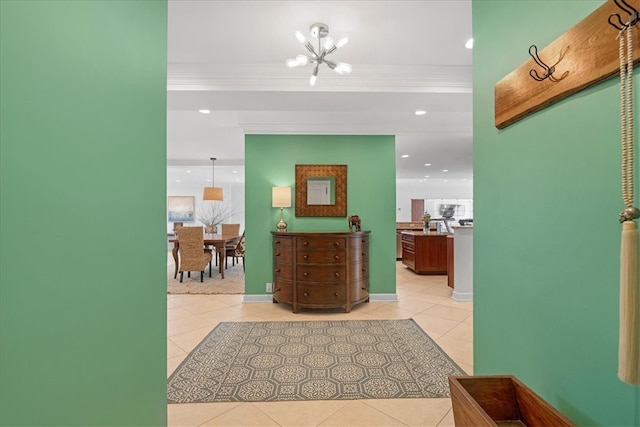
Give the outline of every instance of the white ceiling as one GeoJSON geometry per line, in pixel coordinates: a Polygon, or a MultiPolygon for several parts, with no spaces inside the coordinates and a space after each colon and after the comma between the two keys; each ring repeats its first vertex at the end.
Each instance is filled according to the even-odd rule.
{"type": "Polygon", "coordinates": [[[210,157],[217,157],[216,170],[244,170],[243,136],[247,133],[317,134],[396,134],[397,174],[398,179],[464,179],[472,179],[472,52],[463,46],[471,36],[471,0],[373,1],[263,1],[169,0],[168,42],[167,150],[169,166],[211,166],[210,157]],[[341,77],[322,64],[315,88],[308,85],[312,65],[293,69],[285,67],[285,60],[307,52],[294,36],[296,29],[309,38],[309,26],[316,22],[327,23],[333,39],[348,33],[350,42],[330,55],[331,59],[353,64],[353,74],[341,77]],[[423,116],[413,115],[418,108],[428,112],[423,116]],[[200,114],[198,109],[210,109],[210,114],[200,114]]]}

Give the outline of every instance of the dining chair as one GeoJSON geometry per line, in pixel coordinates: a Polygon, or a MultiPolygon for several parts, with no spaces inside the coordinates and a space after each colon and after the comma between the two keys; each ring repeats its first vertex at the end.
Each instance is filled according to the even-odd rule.
{"type": "MultiPolygon", "coordinates": [[[[220,233],[222,237],[235,237],[240,235],[240,223],[224,223],[220,225],[220,233]]],[[[235,241],[231,244],[227,244],[225,248],[225,254],[220,253],[220,256],[225,256],[227,250],[235,248],[236,243],[235,241]]],[[[216,257],[216,266],[218,261],[216,257]]]]}
{"type": "Polygon", "coordinates": [[[180,282],[182,282],[184,272],[187,271],[189,276],[191,271],[200,271],[200,278],[203,283],[205,267],[209,264],[209,278],[212,274],[211,269],[212,252],[204,250],[204,244],[203,227],[178,227],[176,231],[178,238],[180,261],[180,282]]]}
{"type": "Polygon", "coordinates": [[[233,223],[224,223],[222,224],[221,225],[221,235],[224,237],[232,237],[239,236],[240,234],[240,225],[238,222],[237,224],[233,223]]]}
{"type": "MultiPolygon", "coordinates": [[[[232,257],[232,266],[235,266],[235,262],[241,257],[243,261],[243,271],[245,271],[245,232],[243,232],[241,237],[239,241],[232,247],[234,248],[228,247],[226,249],[226,257],[232,257]]],[[[228,258],[225,266],[228,267],[228,258]]]]}

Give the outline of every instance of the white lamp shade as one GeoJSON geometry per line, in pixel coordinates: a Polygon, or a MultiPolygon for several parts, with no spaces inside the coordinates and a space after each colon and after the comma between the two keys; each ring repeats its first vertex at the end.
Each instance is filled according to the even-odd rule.
{"type": "Polygon", "coordinates": [[[203,200],[222,201],[223,201],[223,189],[219,187],[205,187],[204,189],[203,196],[203,200]]]}
{"type": "Polygon", "coordinates": [[[272,187],[272,207],[282,208],[287,207],[291,207],[291,187],[272,187]]]}

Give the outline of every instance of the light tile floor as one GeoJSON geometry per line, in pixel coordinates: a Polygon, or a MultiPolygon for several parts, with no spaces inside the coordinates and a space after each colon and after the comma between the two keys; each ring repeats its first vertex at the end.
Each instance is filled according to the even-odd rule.
{"type": "MultiPolygon", "coordinates": [[[[349,313],[339,313],[335,311],[304,311],[294,315],[288,305],[268,303],[242,303],[243,295],[168,295],[168,358],[167,371],[169,375],[198,343],[221,321],[266,321],[346,319],[394,319],[413,318],[468,375],[473,374],[473,310],[471,302],[456,302],[451,297],[451,290],[446,284],[446,276],[422,276],[414,274],[397,261],[396,270],[398,302],[369,302],[356,307],[349,313]]],[[[450,426],[454,425],[450,399],[435,399],[400,399],[276,402],[186,404],[168,404],[168,426],[450,426]]]]}

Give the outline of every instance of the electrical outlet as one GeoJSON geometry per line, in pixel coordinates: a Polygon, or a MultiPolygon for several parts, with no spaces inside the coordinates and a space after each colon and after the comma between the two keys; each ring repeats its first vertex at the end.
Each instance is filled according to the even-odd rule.
{"type": "Polygon", "coordinates": [[[271,283],[266,283],[266,292],[273,292],[273,284],[271,283]]]}

